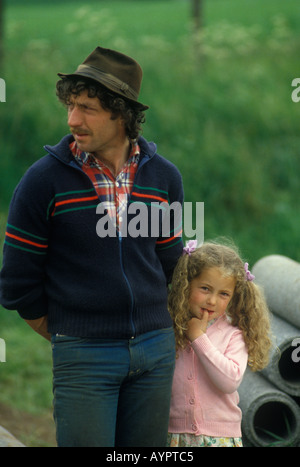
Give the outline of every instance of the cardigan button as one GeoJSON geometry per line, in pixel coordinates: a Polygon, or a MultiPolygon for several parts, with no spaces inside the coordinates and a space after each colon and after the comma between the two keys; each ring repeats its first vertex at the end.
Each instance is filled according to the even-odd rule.
{"type": "Polygon", "coordinates": [[[190,404],[193,405],[195,404],[195,399],[194,398],[190,398],[189,401],[190,404]]]}
{"type": "Polygon", "coordinates": [[[197,430],[197,426],[195,424],[191,424],[193,425],[191,426],[193,431],[196,432],[197,430]]]}

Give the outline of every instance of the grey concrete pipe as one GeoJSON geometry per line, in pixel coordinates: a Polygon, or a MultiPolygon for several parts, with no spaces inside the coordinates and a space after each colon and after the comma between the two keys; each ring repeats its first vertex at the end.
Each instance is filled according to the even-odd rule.
{"type": "Polygon", "coordinates": [[[272,332],[275,346],[271,353],[269,366],[260,372],[278,388],[292,396],[300,396],[300,330],[278,317],[274,315],[272,317],[272,332]]]}
{"type": "Polygon", "coordinates": [[[25,447],[25,445],[24,445],[19,441],[9,432],[1,426],[0,427],[0,448],[5,447],[25,447]]]}
{"type": "Polygon", "coordinates": [[[261,258],[253,267],[252,272],[255,276],[257,284],[263,287],[269,308],[276,314],[296,327],[300,329],[300,263],[294,261],[284,256],[278,255],[272,255],[261,258]]]}
{"type": "Polygon", "coordinates": [[[296,446],[300,443],[300,408],[292,398],[278,389],[271,383],[258,373],[253,373],[248,369],[238,390],[240,398],[239,405],[242,411],[242,431],[247,443],[253,446],[260,447],[264,447],[276,445],[281,447],[296,446]]]}

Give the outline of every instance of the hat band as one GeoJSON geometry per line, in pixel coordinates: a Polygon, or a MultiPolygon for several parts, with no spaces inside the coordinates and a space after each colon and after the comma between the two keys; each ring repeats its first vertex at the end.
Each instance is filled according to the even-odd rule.
{"type": "Polygon", "coordinates": [[[120,91],[127,97],[134,100],[138,100],[138,95],[127,83],[123,82],[117,78],[110,74],[101,71],[97,68],[89,65],[80,64],[75,73],[78,72],[83,72],[91,77],[91,78],[95,79],[105,85],[117,88],[119,92],[120,91]],[[89,69],[92,73],[87,73],[89,69]]]}

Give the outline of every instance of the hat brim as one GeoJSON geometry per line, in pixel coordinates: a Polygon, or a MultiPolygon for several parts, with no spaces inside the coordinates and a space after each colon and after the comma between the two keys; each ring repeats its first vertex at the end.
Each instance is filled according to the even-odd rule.
{"type": "Polygon", "coordinates": [[[68,74],[62,73],[58,73],[58,76],[63,79],[67,79],[69,78],[71,79],[77,77],[83,77],[88,78],[96,82],[101,84],[103,86],[116,94],[120,95],[122,98],[129,101],[137,107],[138,109],[143,111],[149,109],[149,106],[143,104],[135,100],[128,97],[114,87],[106,83],[104,83],[94,75],[86,70],[84,71],[77,71],[74,73],[68,74]]]}

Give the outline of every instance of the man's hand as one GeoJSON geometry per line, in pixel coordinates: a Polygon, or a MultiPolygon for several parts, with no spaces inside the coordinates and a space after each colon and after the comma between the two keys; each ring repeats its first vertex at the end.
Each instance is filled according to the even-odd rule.
{"type": "Polygon", "coordinates": [[[38,319],[32,320],[25,320],[27,323],[32,329],[43,337],[50,341],[51,341],[51,336],[48,332],[47,327],[48,329],[48,324],[47,315],[38,319]]]}
{"type": "Polygon", "coordinates": [[[188,339],[192,342],[206,332],[208,323],[208,317],[209,315],[207,311],[206,311],[202,314],[202,318],[194,317],[188,322],[188,328],[186,332],[186,335],[188,339]]]}

